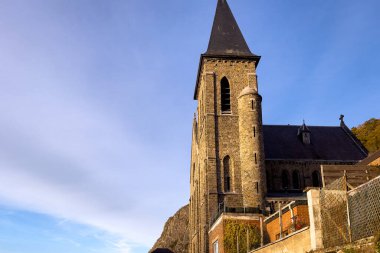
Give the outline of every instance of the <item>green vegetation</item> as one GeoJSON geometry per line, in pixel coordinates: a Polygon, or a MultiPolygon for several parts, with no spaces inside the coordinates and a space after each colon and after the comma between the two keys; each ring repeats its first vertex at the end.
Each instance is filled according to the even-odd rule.
{"type": "Polygon", "coordinates": [[[349,249],[344,249],[343,252],[346,253],[356,253],[356,250],[352,248],[347,248],[349,249]]]}
{"type": "Polygon", "coordinates": [[[371,118],[371,119],[360,125],[356,127],[352,128],[352,131],[368,150],[371,153],[376,151],[380,149],[380,119],[371,118]]]}
{"type": "Polygon", "coordinates": [[[244,224],[233,221],[227,220],[225,222],[224,245],[225,252],[232,253],[236,253],[247,252],[247,237],[248,239],[248,244],[249,250],[251,250],[259,247],[261,243],[261,237],[260,230],[255,225],[249,224],[244,224]],[[239,252],[237,251],[239,247],[239,252]]]}

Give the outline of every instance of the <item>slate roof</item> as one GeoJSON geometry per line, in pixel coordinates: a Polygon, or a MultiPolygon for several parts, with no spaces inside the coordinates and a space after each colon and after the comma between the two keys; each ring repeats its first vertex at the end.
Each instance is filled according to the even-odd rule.
{"type": "Polygon", "coordinates": [[[204,55],[223,55],[246,56],[255,56],[251,52],[246,42],[236,21],[226,0],[218,0],[213,26],[211,34],[207,51],[204,55]]]}
{"type": "Polygon", "coordinates": [[[308,126],[308,128],[311,132],[311,144],[303,144],[302,140],[296,136],[300,126],[288,125],[263,125],[265,157],[266,159],[285,160],[319,160],[342,161],[359,161],[367,157],[367,151],[363,149],[361,145],[350,135],[349,130],[342,127],[308,126]]]}

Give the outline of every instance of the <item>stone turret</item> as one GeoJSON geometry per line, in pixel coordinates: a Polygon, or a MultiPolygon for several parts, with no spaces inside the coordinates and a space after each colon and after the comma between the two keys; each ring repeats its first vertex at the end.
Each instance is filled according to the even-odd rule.
{"type": "Polygon", "coordinates": [[[238,99],[239,123],[240,156],[241,168],[241,178],[243,201],[244,207],[259,207],[262,209],[265,207],[264,198],[266,190],[265,179],[265,161],[263,144],[263,140],[261,106],[262,97],[257,93],[257,85],[255,81],[255,88],[248,86],[242,90],[238,99]]]}

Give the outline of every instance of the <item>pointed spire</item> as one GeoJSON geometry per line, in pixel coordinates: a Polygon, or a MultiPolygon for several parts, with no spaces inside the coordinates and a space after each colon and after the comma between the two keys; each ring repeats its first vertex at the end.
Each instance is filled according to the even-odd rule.
{"type": "Polygon", "coordinates": [[[256,56],[252,54],[243,36],[236,21],[226,0],[218,0],[214,21],[209,43],[207,52],[204,54],[209,55],[220,55],[243,56],[256,56]]]}
{"type": "Polygon", "coordinates": [[[302,133],[303,132],[311,132],[307,126],[306,127],[305,120],[303,120],[303,124],[302,125],[298,130],[298,135],[302,133]]]}

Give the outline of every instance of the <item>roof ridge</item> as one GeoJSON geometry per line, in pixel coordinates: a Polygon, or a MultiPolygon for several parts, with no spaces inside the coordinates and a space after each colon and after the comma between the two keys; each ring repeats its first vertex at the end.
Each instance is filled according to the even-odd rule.
{"type": "Polygon", "coordinates": [[[313,160],[317,162],[320,161],[336,161],[356,163],[368,156],[359,149],[358,145],[354,143],[352,139],[341,126],[308,126],[311,132],[310,145],[305,145],[297,136],[300,125],[264,125],[263,127],[265,155],[266,159],[290,160],[313,160]]]}
{"type": "MultiPolygon", "coordinates": [[[[268,124],[263,124],[263,126],[277,126],[292,127],[299,127],[303,125],[289,125],[291,124],[286,125],[282,125],[268,124]]],[[[307,125],[307,127],[318,127],[333,128],[342,128],[339,126],[321,126],[311,125],[307,125]]]]}

